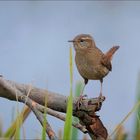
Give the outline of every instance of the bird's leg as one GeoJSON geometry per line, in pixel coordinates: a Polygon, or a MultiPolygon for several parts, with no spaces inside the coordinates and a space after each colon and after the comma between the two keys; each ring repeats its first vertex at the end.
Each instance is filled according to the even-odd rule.
{"type": "Polygon", "coordinates": [[[85,83],[82,89],[80,94],[80,98],[84,99],[82,98],[87,96],[88,95],[83,95],[83,93],[86,85],[85,83]]]}
{"type": "Polygon", "coordinates": [[[100,101],[102,97],[102,89],[103,79],[101,79],[100,82],[101,83],[100,94],[99,95],[97,105],[98,103],[98,109],[100,106],[100,101]]]}
{"type": "Polygon", "coordinates": [[[84,85],[81,92],[79,97],[76,103],[77,108],[79,109],[81,102],[83,99],[83,97],[86,95],[83,95],[84,87],[85,89],[85,83],[84,85]]]}
{"type": "Polygon", "coordinates": [[[101,85],[99,97],[102,97],[102,89],[103,79],[100,80],[101,85]]]}
{"type": "Polygon", "coordinates": [[[87,83],[88,83],[88,79],[84,79],[84,85],[81,91],[79,98],[76,103],[78,110],[79,108],[79,107],[81,103],[81,102],[84,98],[85,97],[88,95],[83,95],[84,89],[87,83]]]}
{"type": "Polygon", "coordinates": [[[88,83],[88,79],[84,78],[84,85],[80,94],[80,98],[81,96],[83,100],[83,97],[86,97],[88,95],[83,95],[84,90],[87,83],[88,83]]]}

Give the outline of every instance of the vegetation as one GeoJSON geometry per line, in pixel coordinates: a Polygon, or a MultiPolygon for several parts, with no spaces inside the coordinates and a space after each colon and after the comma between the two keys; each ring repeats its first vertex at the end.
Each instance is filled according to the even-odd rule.
{"type": "MultiPolygon", "coordinates": [[[[139,111],[140,103],[140,86],[138,86],[137,95],[137,99],[136,103],[132,109],[120,123],[112,133],[109,138],[109,139],[118,140],[130,140],[129,136],[131,135],[133,139],[134,140],[140,140],[140,109],[139,111]],[[130,135],[126,132],[125,131],[123,126],[126,121],[127,121],[130,116],[131,118],[132,113],[135,113],[134,132],[133,131],[130,135]]],[[[70,139],[74,140],[78,140],[78,131],[76,128],[72,127],[72,119],[75,121],[79,121],[78,120],[77,118],[72,118],[72,110],[73,94],[73,73],[72,54],[72,50],[70,47],[70,94],[68,100],[68,104],[67,108],[66,119],[63,132],[63,140],[70,140],[70,139]]],[[[18,108],[17,111],[17,115],[15,119],[12,123],[10,127],[4,132],[3,131],[2,123],[0,121],[0,138],[9,139],[13,138],[14,139],[21,139],[21,134],[20,136],[21,128],[24,122],[28,117],[31,111],[26,105],[19,114],[18,108]]],[[[40,136],[42,140],[45,140],[47,136],[46,135],[45,128],[47,113],[46,111],[44,114],[44,124],[42,130],[42,136],[40,136]]],[[[83,85],[82,84],[81,82],[78,82],[76,86],[75,95],[75,96],[79,96],[80,93],[83,85]]],[[[59,138],[62,139],[62,133],[60,130],[59,134],[59,138]]],[[[87,138],[84,134],[83,139],[84,140],[88,139],[87,138]]],[[[138,81],[138,85],[140,85],[140,78],[138,81]]],[[[23,138],[26,139],[26,137],[23,138]]]]}

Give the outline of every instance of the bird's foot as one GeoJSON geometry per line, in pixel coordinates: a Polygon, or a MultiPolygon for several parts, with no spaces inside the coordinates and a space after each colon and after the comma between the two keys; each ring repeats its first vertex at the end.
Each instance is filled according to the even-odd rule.
{"type": "Polygon", "coordinates": [[[104,98],[103,97],[103,96],[101,91],[98,97],[100,99],[104,98]]]}
{"type": "Polygon", "coordinates": [[[101,92],[99,96],[98,95],[98,100],[97,104],[98,106],[96,107],[100,108],[101,104],[101,101],[104,97],[101,92]]]}
{"type": "Polygon", "coordinates": [[[82,100],[86,99],[84,98],[88,96],[86,95],[80,95],[76,103],[76,106],[78,109],[79,110],[81,103],[82,105],[82,100]]]}

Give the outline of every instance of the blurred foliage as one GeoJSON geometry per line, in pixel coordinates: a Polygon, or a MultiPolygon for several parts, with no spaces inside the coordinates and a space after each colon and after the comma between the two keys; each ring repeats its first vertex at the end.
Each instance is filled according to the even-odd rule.
{"type": "Polygon", "coordinates": [[[61,128],[60,130],[59,128],[58,135],[58,139],[61,140],[62,140],[63,135],[61,134],[63,133],[61,128]]]}
{"type": "Polygon", "coordinates": [[[132,114],[133,113],[137,110],[140,105],[140,101],[138,101],[130,111],[122,120],[111,134],[110,136],[111,138],[114,134],[118,133],[118,132],[121,128],[123,125],[128,119],[132,114]]]}
{"type": "Polygon", "coordinates": [[[119,130],[117,132],[115,136],[114,140],[127,140],[127,135],[125,131],[123,126],[121,125],[119,130]]]}
{"type": "Polygon", "coordinates": [[[26,120],[31,111],[26,105],[22,110],[21,113],[18,114],[15,120],[3,135],[3,137],[8,138],[12,138],[14,136],[19,137],[19,130],[24,121],[26,120]]]}
{"type": "Polygon", "coordinates": [[[134,106],[130,111],[121,122],[116,128],[111,135],[111,137],[114,133],[115,134],[115,138],[113,139],[118,140],[130,140],[130,138],[129,139],[128,135],[132,135],[132,138],[131,139],[136,140],[140,140],[140,75],[139,73],[138,80],[137,93],[136,100],[137,98],[136,102],[134,106]],[[134,119],[135,121],[134,126],[134,130],[133,134],[128,134],[124,131],[123,124],[127,119],[128,121],[128,118],[133,114],[131,113],[135,113],[135,117],[134,119]]]}
{"type": "MultiPolygon", "coordinates": [[[[135,126],[134,131],[134,138],[135,136],[136,140],[140,140],[140,106],[139,106],[136,111],[135,120],[135,124],[134,128],[135,126]]],[[[140,102],[140,74],[139,72],[138,78],[137,87],[137,91],[136,102],[140,102]]]]}
{"type": "Polygon", "coordinates": [[[75,92],[75,97],[79,97],[81,92],[82,92],[83,87],[83,83],[80,81],[76,83],[75,92]]]}
{"type": "Polygon", "coordinates": [[[0,119],[0,137],[2,137],[3,132],[2,121],[0,119]]]}
{"type": "Polygon", "coordinates": [[[20,127],[22,123],[23,117],[23,115],[20,115],[20,117],[18,112],[18,116],[16,120],[16,126],[15,130],[14,139],[16,140],[20,139],[20,127]]]}

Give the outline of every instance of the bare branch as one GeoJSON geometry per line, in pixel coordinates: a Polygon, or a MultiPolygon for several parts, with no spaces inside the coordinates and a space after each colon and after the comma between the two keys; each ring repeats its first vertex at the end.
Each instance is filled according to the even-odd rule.
{"type": "MultiPolygon", "coordinates": [[[[16,101],[16,96],[18,97],[20,102],[23,102],[21,97],[25,97],[25,96],[29,95],[29,99],[30,99],[39,104],[45,106],[45,100],[47,96],[47,107],[60,112],[66,113],[67,104],[67,100],[68,98],[66,96],[55,93],[44,89],[41,89],[34,87],[33,86],[31,90],[30,87],[31,86],[13,82],[13,81],[6,80],[2,77],[0,77],[0,97],[7,98],[7,99],[16,101]],[[30,90],[30,95],[29,92],[29,88],[30,90]]],[[[77,99],[78,98],[74,98],[73,101],[73,115],[79,118],[80,120],[80,124],[86,127],[90,136],[93,140],[93,137],[95,140],[100,139],[106,140],[108,134],[106,129],[99,118],[95,113],[95,112],[100,110],[102,103],[105,99],[105,97],[101,98],[94,98],[82,100],[81,104],[78,109],[76,105],[77,99]]],[[[57,114],[54,115],[58,115],[61,119],[65,119],[63,115],[63,117],[57,114]]],[[[42,115],[37,115],[37,113],[33,110],[37,117],[42,115]]],[[[55,112],[50,112],[51,115],[51,113],[53,114],[55,112]]],[[[42,120],[41,117],[40,120],[42,120]]],[[[77,126],[80,127],[82,126],[77,126]]]]}
{"type": "MultiPolygon", "coordinates": [[[[44,106],[38,104],[37,103],[36,108],[42,112],[43,113],[46,109],[47,114],[51,115],[63,121],[65,121],[66,117],[65,115],[61,114],[56,111],[53,110],[49,108],[45,108],[44,106]]],[[[72,125],[84,133],[87,133],[88,132],[86,128],[84,128],[86,127],[81,125],[81,124],[74,122],[72,122],[72,125]]]]}
{"type": "MultiPolygon", "coordinates": [[[[43,113],[39,111],[36,107],[36,103],[26,96],[22,96],[18,99],[24,103],[26,103],[26,105],[28,105],[34,113],[37,118],[43,127],[44,123],[44,118],[43,113]]],[[[47,133],[50,139],[51,140],[58,140],[58,139],[55,134],[47,120],[46,121],[46,125],[45,130],[46,128],[46,133],[47,133]]]]}
{"type": "MultiPolygon", "coordinates": [[[[0,97],[7,98],[7,99],[16,101],[16,97],[15,93],[18,91],[14,92],[11,90],[13,87],[18,90],[20,91],[19,96],[21,93],[21,96],[24,95],[28,96],[27,95],[30,88],[30,91],[29,98],[40,104],[44,106],[45,104],[45,100],[47,96],[47,107],[60,112],[66,113],[67,101],[67,97],[63,95],[49,91],[44,89],[41,89],[34,87],[33,86],[31,90],[29,85],[21,84],[11,81],[7,80],[2,77],[0,77],[0,97]]],[[[101,105],[104,100],[104,98],[103,98],[99,100],[99,98],[90,98],[92,99],[87,99],[83,100],[81,105],[78,110],[90,112],[88,111],[95,111],[93,112],[100,110],[101,105]]],[[[77,102],[77,98],[74,98],[73,101],[73,114],[75,115],[77,111],[76,102],[77,102]]]]}

